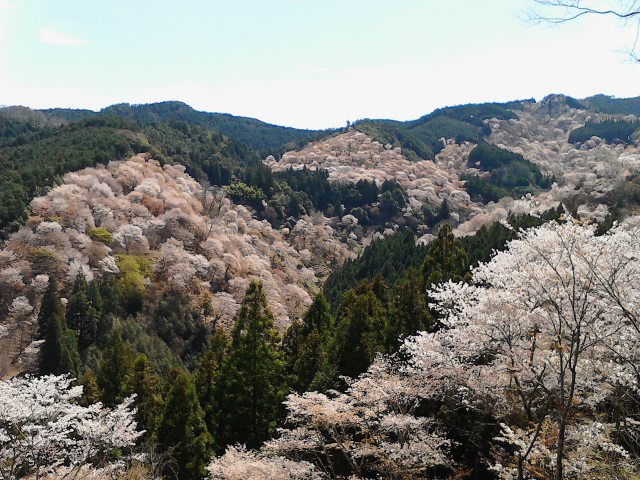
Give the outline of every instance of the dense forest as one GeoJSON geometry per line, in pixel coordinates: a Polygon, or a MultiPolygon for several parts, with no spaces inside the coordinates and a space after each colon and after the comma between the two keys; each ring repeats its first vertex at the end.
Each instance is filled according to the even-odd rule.
{"type": "MultiPolygon", "coordinates": [[[[312,131],[273,126],[253,119],[198,112],[177,101],[148,105],[115,105],[101,111],[0,109],[0,373],[8,378],[0,382],[0,479],[34,478],[279,480],[380,479],[538,480],[636,478],[640,460],[638,392],[640,356],[637,284],[640,279],[640,232],[634,213],[640,203],[635,121],[596,115],[597,97],[581,100],[555,95],[545,100],[445,107],[414,121],[362,120],[342,130],[312,131]],[[590,152],[580,145],[594,136],[603,139],[596,167],[583,161],[590,152]],[[405,169],[392,175],[379,166],[386,158],[405,169]]],[[[621,109],[633,107],[604,97],[621,109]]]]}
{"type": "Polygon", "coordinates": [[[509,151],[486,143],[479,143],[470,153],[468,159],[468,165],[473,168],[479,168],[481,175],[466,175],[466,188],[470,195],[479,197],[484,201],[497,201],[501,198],[507,196],[518,198],[528,193],[534,193],[542,189],[549,189],[553,181],[552,177],[544,176],[537,165],[524,159],[521,155],[509,151]]]}
{"type": "Polygon", "coordinates": [[[522,102],[515,101],[503,104],[492,103],[443,108],[436,110],[430,114],[411,122],[399,122],[387,120],[372,120],[366,119],[354,123],[354,128],[359,130],[384,144],[388,143],[401,146],[410,159],[424,158],[431,159],[444,148],[440,138],[454,138],[457,142],[468,141],[476,142],[481,138],[490,134],[490,128],[485,124],[484,120],[495,118],[507,120],[516,117],[512,110],[522,109],[522,102]]]}
{"type": "Polygon", "coordinates": [[[571,131],[569,137],[569,143],[583,143],[593,137],[598,137],[609,143],[633,143],[632,136],[640,127],[640,123],[621,120],[605,120],[598,122],[589,121],[583,126],[571,131]]]}

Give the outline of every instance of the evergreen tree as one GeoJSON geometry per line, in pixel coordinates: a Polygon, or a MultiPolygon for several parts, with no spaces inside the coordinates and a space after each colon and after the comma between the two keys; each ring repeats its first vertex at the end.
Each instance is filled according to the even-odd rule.
{"type": "Polygon", "coordinates": [[[77,377],[80,362],[77,350],[77,340],[73,331],[67,328],[64,316],[64,309],[60,300],[55,283],[52,279],[43,297],[38,317],[39,336],[45,341],[41,350],[39,370],[41,374],[59,374],[70,373],[77,377]]]}
{"type": "Polygon", "coordinates": [[[205,414],[205,421],[209,432],[216,432],[217,428],[217,418],[219,411],[216,396],[216,389],[220,373],[220,367],[222,363],[225,351],[227,341],[224,332],[220,329],[216,329],[209,341],[209,348],[202,356],[198,365],[194,373],[194,380],[200,404],[205,414]]]}
{"type": "Polygon", "coordinates": [[[236,317],[228,353],[221,367],[217,390],[218,405],[221,413],[218,419],[218,445],[221,449],[236,442],[244,443],[250,448],[255,448],[275,430],[276,422],[281,413],[280,404],[284,396],[283,356],[278,346],[279,340],[278,335],[273,325],[273,315],[269,309],[261,284],[253,282],[248,288],[240,311],[236,317]]]}
{"type": "Polygon", "coordinates": [[[438,233],[437,238],[430,243],[427,255],[422,265],[421,270],[423,281],[423,287],[428,288],[435,284],[451,280],[455,282],[460,281],[466,270],[467,260],[467,255],[460,241],[456,239],[449,224],[443,224],[438,233]]]}
{"type": "Polygon", "coordinates": [[[388,313],[388,320],[386,336],[386,346],[389,353],[395,352],[401,344],[403,339],[420,331],[433,329],[434,320],[429,310],[425,293],[421,287],[422,283],[418,273],[414,268],[409,268],[403,280],[394,287],[388,313]]]}
{"type": "Polygon", "coordinates": [[[85,369],[84,373],[80,378],[79,382],[83,387],[83,393],[80,402],[84,406],[93,405],[101,400],[100,390],[98,386],[97,381],[90,369],[85,369]]]}
{"type": "Polygon", "coordinates": [[[213,440],[207,429],[204,417],[204,412],[199,403],[195,386],[190,376],[185,372],[180,372],[174,380],[168,393],[166,404],[158,432],[158,444],[161,451],[170,452],[176,463],[176,476],[182,480],[194,480],[204,478],[207,474],[206,469],[212,450],[213,440]]]}
{"type": "Polygon", "coordinates": [[[92,344],[96,341],[98,319],[98,315],[88,296],[88,287],[84,277],[81,273],[77,275],[72,292],[67,305],[66,317],[67,325],[76,333],[78,340],[78,347],[79,351],[84,352],[92,344]]]}
{"type": "Polygon", "coordinates": [[[44,339],[49,331],[49,325],[51,318],[57,315],[63,317],[63,307],[59,299],[58,294],[57,287],[54,279],[51,279],[42,299],[38,317],[38,334],[39,338],[44,339]]]}
{"type": "Polygon", "coordinates": [[[373,360],[376,353],[384,351],[386,325],[385,312],[383,304],[371,288],[363,293],[359,294],[352,290],[346,293],[337,314],[333,351],[332,355],[335,355],[336,369],[339,374],[355,378],[366,370],[373,360]]]}
{"type": "Polygon", "coordinates": [[[120,312],[120,300],[117,291],[117,280],[115,276],[106,274],[102,277],[99,284],[99,290],[103,308],[102,309],[104,315],[117,314],[120,312]]]}
{"type": "Polygon", "coordinates": [[[80,361],[77,349],[77,340],[74,332],[66,327],[64,317],[55,311],[59,309],[62,310],[62,306],[54,306],[54,314],[48,318],[46,322],[47,328],[41,353],[40,360],[40,374],[52,374],[59,375],[69,373],[73,376],[78,376],[80,361]]]}
{"type": "Polygon", "coordinates": [[[88,299],[92,306],[96,311],[101,313],[104,309],[104,305],[102,297],[98,283],[95,279],[89,283],[87,290],[87,295],[88,299]]]}
{"type": "Polygon", "coordinates": [[[134,360],[130,373],[126,379],[124,389],[126,396],[136,394],[135,405],[137,409],[136,418],[139,430],[145,430],[145,438],[151,438],[155,435],[162,412],[163,403],[160,394],[160,378],[154,374],[150,366],[146,355],[140,354],[134,360]]]}
{"type": "Polygon", "coordinates": [[[330,313],[330,307],[325,297],[320,293],[314,299],[302,322],[292,325],[289,329],[284,340],[286,363],[286,371],[290,388],[298,392],[303,392],[308,390],[321,366],[325,361],[324,357],[327,352],[326,348],[333,328],[333,319],[330,313]]]}
{"type": "Polygon", "coordinates": [[[97,380],[103,394],[102,398],[105,405],[110,407],[120,402],[126,395],[126,381],[132,370],[133,358],[133,353],[130,346],[123,339],[119,330],[115,330],[110,336],[103,354],[102,360],[97,380]]]}

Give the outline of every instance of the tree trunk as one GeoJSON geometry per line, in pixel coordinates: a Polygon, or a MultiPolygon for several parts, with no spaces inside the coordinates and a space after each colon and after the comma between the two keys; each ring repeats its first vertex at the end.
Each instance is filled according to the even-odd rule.
{"type": "Polygon", "coordinates": [[[561,418],[558,431],[558,441],[556,453],[556,474],[555,476],[556,480],[563,480],[563,467],[564,449],[566,430],[566,419],[564,415],[561,418]]]}

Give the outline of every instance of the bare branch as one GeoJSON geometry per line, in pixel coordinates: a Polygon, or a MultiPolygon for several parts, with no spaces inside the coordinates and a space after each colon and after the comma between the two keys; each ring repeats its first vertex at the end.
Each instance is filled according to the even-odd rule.
{"type": "Polygon", "coordinates": [[[638,50],[638,43],[640,35],[640,0],[614,0],[609,2],[582,0],[532,0],[540,7],[529,12],[527,20],[533,23],[546,23],[556,25],[567,23],[588,16],[605,16],[617,18],[625,23],[632,22],[635,29],[635,35],[630,47],[626,52],[633,61],[640,61],[640,56],[638,50]],[[603,7],[604,3],[608,7],[603,7]]]}
{"type": "Polygon", "coordinates": [[[620,9],[598,9],[587,5],[581,0],[571,0],[567,1],[559,0],[534,0],[534,2],[544,8],[560,9],[564,10],[564,14],[559,16],[546,16],[538,13],[534,13],[532,20],[542,21],[552,23],[565,23],[576,19],[586,15],[592,15],[611,16],[626,20],[640,15],[639,1],[620,0],[620,9]]]}

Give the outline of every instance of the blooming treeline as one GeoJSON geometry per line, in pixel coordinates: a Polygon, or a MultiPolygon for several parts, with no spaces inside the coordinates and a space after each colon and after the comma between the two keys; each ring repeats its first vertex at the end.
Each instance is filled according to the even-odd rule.
{"type": "Polygon", "coordinates": [[[457,175],[452,173],[430,160],[410,161],[403,155],[399,147],[394,148],[390,145],[384,146],[361,132],[351,130],[345,133],[331,136],[317,142],[311,143],[301,150],[286,152],[278,162],[271,156],[264,161],[275,171],[282,171],[289,168],[300,169],[304,167],[311,169],[323,169],[328,172],[330,180],[342,183],[355,183],[360,180],[375,181],[380,184],[386,180],[393,180],[400,184],[408,194],[410,211],[420,212],[424,203],[438,208],[445,198],[453,212],[468,217],[481,211],[470,199],[457,175]]]}
{"type": "Polygon", "coordinates": [[[133,399],[129,398],[111,410],[98,403],[83,407],[78,403],[83,391],[82,386],[74,386],[72,380],[65,376],[46,376],[38,378],[28,376],[0,382],[0,480],[11,480],[28,476],[32,478],[57,477],[75,478],[81,473],[83,479],[90,464],[94,472],[102,472],[100,476],[105,479],[125,463],[128,451],[144,433],[138,431],[134,416],[135,412],[131,407],[133,399]]]}
{"type": "MultiPolygon", "coordinates": [[[[310,473],[319,470],[328,478],[335,478],[337,468],[361,478],[432,478],[435,467],[455,472],[448,435],[456,431],[458,441],[500,478],[506,480],[584,478],[629,478],[637,471],[640,416],[637,400],[640,389],[640,319],[637,313],[640,302],[640,230],[627,225],[617,226],[603,236],[596,236],[594,227],[571,222],[551,223],[525,232],[487,263],[475,268],[472,283],[442,283],[430,292],[434,308],[441,312],[442,329],[430,333],[424,332],[406,340],[401,357],[380,357],[360,379],[348,380],[346,392],[292,394],[285,403],[288,410],[288,428],[280,430],[279,438],[267,443],[257,455],[233,448],[211,465],[218,478],[237,478],[223,473],[231,457],[238,461],[234,471],[241,471],[244,460],[261,463],[300,461],[302,474],[293,478],[314,478],[310,473]]],[[[278,474],[268,478],[292,478],[278,474]]]]}
{"type": "Polygon", "coordinates": [[[81,272],[87,281],[107,275],[118,277],[130,258],[144,258],[151,267],[143,273],[147,298],[152,300],[166,293],[184,295],[201,305],[203,300],[211,304],[209,320],[228,326],[237,310],[247,287],[253,279],[263,284],[278,327],[283,330],[311,304],[310,294],[317,292],[318,276],[326,276],[332,266],[350,256],[349,247],[335,238],[332,229],[323,217],[301,219],[290,232],[275,231],[267,221],[258,221],[250,210],[223,197],[217,198],[214,211],[203,206],[208,200],[197,182],[184,173],[184,166],[162,165],[144,156],[137,156],[128,160],[66,174],[64,183],[32,201],[32,215],[21,229],[9,238],[0,253],[0,342],[3,352],[0,371],[7,371],[8,358],[14,359],[26,345],[34,332],[40,297],[51,281],[58,283],[63,296],[68,293],[77,275],[81,272]],[[295,244],[295,249],[287,240],[288,235],[295,244]]]}
{"type": "MultiPolygon", "coordinates": [[[[630,118],[620,115],[612,116],[569,107],[562,96],[551,96],[538,103],[523,103],[523,110],[516,110],[517,119],[503,120],[492,119],[487,121],[492,133],[487,139],[490,143],[522,155],[525,159],[534,163],[546,174],[554,176],[556,182],[550,190],[537,194],[534,199],[538,212],[557,207],[561,203],[578,197],[582,203],[576,207],[579,219],[599,222],[603,221],[609,212],[606,196],[622,183],[626,176],[640,171],[640,150],[637,145],[620,143],[608,144],[603,140],[595,137],[580,145],[568,143],[569,132],[589,121],[599,121],[610,118],[630,118]]],[[[482,206],[483,212],[462,223],[456,230],[457,235],[470,235],[483,225],[502,220],[510,213],[524,213],[528,206],[516,199],[506,198],[482,206]]],[[[448,141],[446,146],[436,159],[439,165],[458,175],[469,172],[467,161],[472,144],[466,143],[460,145],[448,141]]]]}

